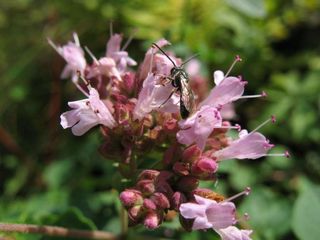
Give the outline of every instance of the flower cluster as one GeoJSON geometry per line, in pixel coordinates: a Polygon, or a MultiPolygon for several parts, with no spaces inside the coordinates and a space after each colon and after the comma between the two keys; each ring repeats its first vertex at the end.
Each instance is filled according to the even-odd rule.
{"type": "MultiPolygon", "coordinates": [[[[233,65],[242,60],[238,56],[226,74],[221,71],[214,71],[213,76],[216,86],[208,93],[205,79],[198,74],[199,64],[196,60],[190,60],[186,66],[187,77],[194,95],[194,108],[187,119],[182,119],[180,115],[181,93],[172,82],[172,70],[174,66],[181,66],[182,61],[171,52],[161,53],[158,48],[150,47],[146,53],[143,61],[136,72],[130,68],[138,64],[128,54],[126,50],[127,43],[121,48],[122,34],[112,34],[108,42],[105,55],[98,59],[85,47],[93,62],[88,64],[76,33],[73,41],[63,46],[57,46],[49,39],[50,45],[64,58],[67,64],[61,75],[62,78],[70,77],[77,88],[85,95],[85,99],[69,102],[71,110],[61,114],[61,124],[63,128],[71,128],[73,135],[81,136],[98,124],[104,139],[99,150],[107,158],[117,162],[119,171],[124,177],[133,181],[133,186],[120,192],[120,200],[128,212],[130,226],[142,224],[149,229],[155,229],[172,214],[179,214],[181,224],[186,230],[213,229],[224,239],[250,239],[251,230],[239,230],[236,226],[235,205],[228,199],[212,190],[199,188],[199,181],[215,181],[219,164],[228,159],[255,159],[266,155],[273,145],[257,130],[269,121],[275,122],[275,117],[271,118],[252,131],[242,130],[239,125],[232,125],[224,119],[233,115],[232,102],[242,98],[259,97],[267,96],[264,92],[253,96],[243,96],[246,83],[241,77],[229,76],[233,65]],[[235,139],[228,137],[227,132],[231,129],[237,130],[239,137],[235,139]],[[160,157],[157,162],[152,155],[156,152],[160,157]]],[[[161,39],[155,43],[161,48],[170,44],[167,40],[161,39]]],[[[246,189],[242,194],[248,194],[250,190],[246,189]]],[[[288,153],[278,155],[288,156],[288,153]]]]}

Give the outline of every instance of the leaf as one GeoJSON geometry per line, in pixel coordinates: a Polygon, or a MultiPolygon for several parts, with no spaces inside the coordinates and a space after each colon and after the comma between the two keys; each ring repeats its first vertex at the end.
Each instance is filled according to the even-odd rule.
{"type": "Polygon", "coordinates": [[[306,186],[299,196],[295,203],[293,208],[293,212],[292,227],[295,234],[301,239],[318,240],[320,235],[320,229],[318,223],[319,223],[320,209],[320,187],[316,186],[306,186]]]}
{"type": "Polygon", "coordinates": [[[240,212],[248,212],[250,216],[250,223],[256,234],[262,239],[281,239],[281,236],[285,234],[290,228],[291,205],[289,201],[281,196],[275,194],[266,188],[261,189],[254,188],[251,193],[244,201],[240,208],[240,212]]]}
{"type": "Polygon", "coordinates": [[[73,166],[74,165],[72,161],[68,160],[65,160],[61,161],[57,161],[53,162],[50,166],[47,167],[44,173],[44,178],[51,189],[52,188],[56,188],[62,185],[67,179],[71,177],[71,174],[73,166]]]}
{"type": "Polygon", "coordinates": [[[227,0],[226,2],[232,7],[237,10],[248,16],[258,18],[262,18],[266,16],[266,13],[265,4],[263,0],[227,0]]]}

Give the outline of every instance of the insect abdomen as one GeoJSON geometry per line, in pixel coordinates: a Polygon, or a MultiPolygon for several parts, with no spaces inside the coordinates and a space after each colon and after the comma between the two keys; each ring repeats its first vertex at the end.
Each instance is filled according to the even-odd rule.
{"type": "Polygon", "coordinates": [[[180,114],[183,119],[189,118],[188,117],[190,112],[189,112],[185,106],[184,102],[180,100],[180,114]]]}

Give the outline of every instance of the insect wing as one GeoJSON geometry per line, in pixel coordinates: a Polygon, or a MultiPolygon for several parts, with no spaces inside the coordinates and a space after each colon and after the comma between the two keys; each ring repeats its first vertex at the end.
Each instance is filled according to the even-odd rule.
{"type": "Polygon", "coordinates": [[[180,82],[181,84],[181,100],[183,103],[186,109],[190,112],[194,111],[193,110],[194,98],[193,93],[188,83],[187,79],[182,78],[180,82]]]}

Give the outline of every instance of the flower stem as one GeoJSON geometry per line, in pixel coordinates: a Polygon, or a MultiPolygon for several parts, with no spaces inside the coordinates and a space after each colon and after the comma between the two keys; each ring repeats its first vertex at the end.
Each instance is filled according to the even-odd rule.
{"type": "Polygon", "coordinates": [[[86,230],[72,229],[64,228],[64,227],[40,225],[26,224],[18,224],[4,223],[0,223],[0,232],[10,232],[23,233],[40,234],[49,236],[70,237],[76,238],[95,239],[103,239],[114,240],[118,238],[113,234],[108,232],[100,231],[95,231],[97,230],[91,231],[86,230]]]}
{"type": "Polygon", "coordinates": [[[120,215],[121,223],[121,233],[122,237],[125,237],[127,235],[128,229],[128,216],[126,211],[124,207],[124,206],[121,205],[121,211],[120,209],[121,213],[120,211],[121,217],[120,215]]]}

